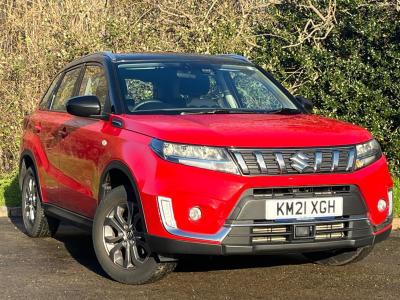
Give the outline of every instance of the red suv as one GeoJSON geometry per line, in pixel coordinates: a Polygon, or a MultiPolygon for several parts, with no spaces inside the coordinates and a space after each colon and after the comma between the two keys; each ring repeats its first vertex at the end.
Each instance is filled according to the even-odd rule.
{"type": "Polygon", "coordinates": [[[114,279],[123,283],[138,284],[153,281],[173,270],[179,257],[186,254],[221,255],[248,255],[278,253],[301,253],[314,262],[330,265],[342,265],[364,258],[376,243],[389,236],[392,219],[392,182],[385,159],[378,143],[365,128],[311,114],[312,104],[302,97],[294,97],[269,74],[243,57],[235,55],[137,54],[96,53],[72,62],[56,76],[40,103],[38,109],[25,119],[21,149],[20,178],[24,225],[29,236],[38,237],[54,234],[61,218],[91,229],[95,252],[102,267],[114,279]]]}

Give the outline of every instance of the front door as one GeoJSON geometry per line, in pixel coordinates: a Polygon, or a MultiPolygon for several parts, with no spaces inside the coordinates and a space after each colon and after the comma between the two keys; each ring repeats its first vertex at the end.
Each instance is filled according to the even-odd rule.
{"type": "MultiPolygon", "coordinates": [[[[91,218],[94,217],[97,205],[99,181],[99,173],[98,166],[100,157],[105,155],[107,141],[104,139],[102,131],[107,122],[99,119],[79,117],[68,114],[61,128],[65,131],[65,136],[60,143],[59,162],[59,168],[64,177],[59,186],[60,195],[67,203],[69,209],[77,213],[91,218]]],[[[78,90],[78,95],[94,95],[99,98],[103,112],[108,96],[108,86],[104,71],[101,65],[86,65],[81,83],[78,90]]]]}
{"type": "Polygon", "coordinates": [[[65,106],[67,100],[73,96],[76,92],[78,80],[81,72],[81,67],[76,67],[65,72],[62,79],[53,95],[49,105],[49,110],[41,114],[37,121],[40,124],[42,133],[42,141],[46,154],[48,164],[44,167],[47,178],[42,186],[45,186],[45,197],[49,203],[65,208],[69,209],[68,199],[63,198],[60,194],[60,186],[63,181],[65,181],[65,177],[60,169],[60,151],[61,143],[66,136],[63,123],[64,124],[68,117],[65,106]]]}

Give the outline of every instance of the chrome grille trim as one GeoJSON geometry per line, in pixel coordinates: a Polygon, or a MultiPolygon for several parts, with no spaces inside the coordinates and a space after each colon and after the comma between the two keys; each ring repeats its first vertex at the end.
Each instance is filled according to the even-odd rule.
{"type": "Polygon", "coordinates": [[[249,171],[246,163],[243,158],[241,154],[237,152],[233,152],[233,154],[235,157],[241,169],[244,174],[249,174],[249,171]]]}
{"type": "Polygon", "coordinates": [[[351,171],[354,165],[355,161],[355,150],[353,149],[351,149],[348,154],[349,156],[348,163],[346,169],[346,171],[351,171]]]}
{"type": "Polygon", "coordinates": [[[365,217],[360,217],[362,218],[345,218],[330,220],[319,220],[301,221],[295,220],[292,222],[276,222],[254,223],[246,223],[226,224],[226,226],[233,227],[262,227],[274,225],[275,226],[286,226],[298,224],[305,225],[314,225],[323,224],[334,223],[343,222],[364,221],[369,219],[365,217]]]}
{"type": "Polygon", "coordinates": [[[256,158],[258,164],[262,173],[266,173],[267,171],[267,167],[265,163],[264,159],[261,153],[259,152],[255,152],[254,154],[256,158]]]}
{"type": "Polygon", "coordinates": [[[265,225],[262,227],[250,227],[250,232],[249,236],[253,245],[258,244],[287,243],[293,243],[299,241],[298,240],[311,242],[316,241],[322,241],[346,239],[351,230],[349,220],[335,220],[335,222],[324,222],[314,223],[309,225],[301,223],[296,223],[292,225],[273,224],[265,225]],[[296,230],[297,226],[305,227],[309,227],[309,236],[296,236],[296,230]]]}
{"type": "Polygon", "coordinates": [[[315,157],[314,173],[315,172],[319,172],[321,167],[323,157],[321,152],[316,152],[315,157]]]}
{"type": "Polygon", "coordinates": [[[339,151],[335,150],[331,153],[333,154],[332,163],[331,172],[333,172],[337,170],[338,169],[339,161],[339,155],[340,155],[339,151]]]}
{"type": "Polygon", "coordinates": [[[280,171],[281,175],[283,173],[287,173],[287,171],[283,156],[281,153],[274,153],[275,155],[275,159],[277,162],[279,166],[280,171]]]}
{"type": "Polygon", "coordinates": [[[312,148],[294,148],[272,149],[238,149],[234,148],[228,149],[239,166],[243,175],[270,175],[293,174],[347,173],[353,171],[356,158],[355,146],[342,146],[340,147],[312,148]]]}

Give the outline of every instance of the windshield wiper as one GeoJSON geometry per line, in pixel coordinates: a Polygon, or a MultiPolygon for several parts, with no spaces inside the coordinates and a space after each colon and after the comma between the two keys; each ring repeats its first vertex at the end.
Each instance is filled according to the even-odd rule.
{"type": "Polygon", "coordinates": [[[297,109],[289,108],[281,108],[279,109],[267,111],[264,113],[273,114],[297,114],[301,113],[301,111],[297,109]]]}
{"type": "Polygon", "coordinates": [[[154,114],[177,115],[191,115],[214,114],[297,114],[302,112],[297,109],[287,108],[283,108],[275,110],[269,110],[271,111],[253,109],[239,108],[225,108],[227,109],[221,108],[175,108],[171,109],[167,109],[145,110],[141,110],[130,112],[130,114],[154,114]]]}
{"type": "Polygon", "coordinates": [[[265,112],[261,110],[245,109],[210,109],[210,110],[190,111],[183,111],[179,114],[183,115],[200,114],[250,114],[265,113],[265,112]]]}
{"type": "Polygon", "coordinates": [[[289,114],[297,114],[301,113],[301,111],[297,109],[289,108],[281,108],[279,109],[267,111],[263,110],[245,109],[212,109],[208,110],[192,111],[183,111],[180,113],[181,115],[194,114],[289,114]]]}

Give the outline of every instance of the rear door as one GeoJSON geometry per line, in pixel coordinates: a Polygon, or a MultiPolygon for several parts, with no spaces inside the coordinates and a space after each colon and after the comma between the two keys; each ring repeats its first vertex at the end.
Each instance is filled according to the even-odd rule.
{"type": "MultiPolygon", "coordinates": [[[[63,175],[64,180],[60,182],[60,194],[69,209],[82,215],[93,218],[97,205],[97,193],[99,185],[98,171],[99,158],[105,154],[107,142],[102,131],[107,122],[100,119],[80,117],[68,115],[63,125],[63,130],[65,130],[65,136],[60,143],[59,162],[60,170],[63,175]]],[[[108,85],[104,69],[100,64],[86,64],[81,82],[78,89],[78,95],[94,95],[99,98],[103,112],[109,100],[108,85]]]]}
{"type": "Polygon", "coordinates": [[[41,190],[42,194],[42,201],[47,202],[52,202],[57,194],[57,189],[58,185],[56,180],[58,167],[58,162],[54,155],[57,142],[57,134],[54,134],[53,130],[54,124],[54,116],[49,112],[49,108],[53,99],[59,83],[64,74],[60,73],[56,77],[51,84],[39,105],[39,109],[35,113],[31,115],[30,119],[32,123],[32,128],[33,134],[37,136],[39,140],[39,146],[34,154],[42,163],[37,166],[38,175],[40,179],[41,190]]]}

